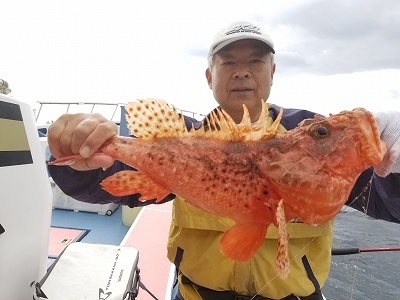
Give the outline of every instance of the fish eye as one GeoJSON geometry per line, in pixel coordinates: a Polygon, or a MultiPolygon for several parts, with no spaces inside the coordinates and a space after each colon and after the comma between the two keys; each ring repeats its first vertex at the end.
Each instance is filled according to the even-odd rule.
{"type": "Polygon", "coordinates": [[[312,131],[316,137],[322,137],[322,138],[330,136],[329,135],[330,131],[328,127],[325,125],[319,124],[315,126],[312,131]]]}

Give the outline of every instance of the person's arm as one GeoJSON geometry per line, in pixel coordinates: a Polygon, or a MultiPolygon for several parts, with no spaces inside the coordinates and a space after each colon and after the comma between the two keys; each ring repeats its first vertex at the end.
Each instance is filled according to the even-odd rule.
{"type": "MultiPolygon", "coordinates": [[[[102,204],[113,202],[114,203],[127,205],[131,207],[146,205],[156,202],[150,201],[143,202],[139,201],[140,194],[136,194],[122,197],[116,197],[103,190],[100,184],[102,180],[121,170],[127,170],[132,168],[106,155],[98,155],[91,157],[108,139],[116,135],[117,131],[116,125],[97,114],[66,114],[57,119],[50,127],[48,131],[48,141],[50,150],[53,156],[50,160],[68,155],[77,154],[87,158],[83,163],[76,163],[69,166],[56,166],[52,165],[48,166],[48,170],[54,181],[64,193],[76,199],[84,202],[102,204]]],[[[201,125],[196,120],[185,116],[186,127],[189,129],[194,125],[196,129],[201,125]]],[[[176,196],[171,194],[158,203],[163,203],[172,199],[176,196]]]]}
{"type": "Polygon", "coordinates": [[[363,172],[359,177],[352,191],[346,204],[374,218],[397,223],[400,223],[400,173],[393,173],[383,178],[376,175],[372,166],[371,168],[363,172]]]}
{"type": "MultiPolygon", "coordinates": [[[[68,166],[48,166],[49,173],[54,181],[64,193],[80,201],[97,204],[114,203],[127,205],[131,207],[143,205],[145,204],[139,201],[140,194],[121,197],[116,197],[103,190],[100,184],[102,180],[121,170],[132,169],[128,166],[106,155],[100,155],[92,156],[106,141],[117,134],[117,125],[98,114],[65,114],[55,121],[49,128],[47,137],[50,151],[52,154],[51,160],[69,155],[78,154],[87,159],[68,166]]],[[[147,201],[146,206],[154,201],[147,201]]],[[[170,195],[166,200],[173,199],[170,195]]]]}

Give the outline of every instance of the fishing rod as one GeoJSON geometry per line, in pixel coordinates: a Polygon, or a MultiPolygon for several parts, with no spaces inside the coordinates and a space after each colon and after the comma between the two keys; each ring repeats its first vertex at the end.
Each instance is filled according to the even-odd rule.
{"type": "Polygon", "coordinates": [[[370,252],[383,252],[396,251],[400,251],[400,247],[393,247],[373,248],[362,248],[350,247],[348,248],[334,248],[331,250],[331,254],[334,255],[346,255],[363,253],[370,252]]]}

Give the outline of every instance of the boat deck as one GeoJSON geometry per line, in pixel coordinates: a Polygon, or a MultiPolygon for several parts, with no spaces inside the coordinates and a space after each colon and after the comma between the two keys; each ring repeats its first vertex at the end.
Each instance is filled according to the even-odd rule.
{"type": "MultiPolygon", "coordinates": [[[[138,265],[142,282],[150,292],[154,294],[158,299],[170,299],[170,293],[174,271],[167,257],[166,250],[166,246],[171,216],[171,202],[160,205],[155,205],[142,208],[131,226],[127,226],[123,224],[122,213],[122,208],[120,205],[110,216],[90,212],[56,209],[52,209],[52,226],[58,227],[75,228],[90,230],[82,239],[81,242],[128,246],[135,248],[139,250],[139,261],[138,265]]],[[[146,291],[140,288],[137,300],[144,300],[153,299],[146,291]]]]}
{"type": "Polygon", "coordinates": [[[57,209],[52,209],[52,226],[61,227],[86,229],[91,231],[81,240],[88,243],[97,243],[113,245],[119,245],[129,230],[129,226],[125,226],[122,222],[122,208],[120,205],[110,216],[89,212],[76,212],[71,210],[57,209]]]}
{"type": "MultiPolygon", "coordinates": [[[[175,269],[167,258],[167,241],[171,218],[171,209],[172,203],[168,202],[160,205],[147,206],[142,208],[124,239],[121,243],[121,245],[134,247],[139,250],[139,264],[141,280],[144,285],[159,299],[169,299],[172,287],[174,271],[175,269]]],[[[138,299],[149,300],[153,299],[149,294],[142,290],[140,290],[138,299]]]]}
{"type": "MultiPolygon", "coordinates": [[[[158,299],[170,299],[173,269],[166,256],[166,246],[171,215],[171,202],[160,205],[153,205],[145,207],[141,210],[133,224],[129,227],[122,224],[122,207],[117,208],[111,216],[101,215],[94,213],[77,212],[57,209],[53,210],[52,225],[86,229],[92,230],[81,240],[85,242],[132,246],[139,250],[139,265],[142,282],[158,299]]],[[[400,251],[394,252],[373,252],[348,255],[333,255],[330,275],[323,289],[323,293],[328,300],[375,300],[379,299],[392,300],[400,299],[399,271],[400,251]]],[[[345,207],[335,220],[334,248],[355,248],[400,247],[400,224],[396,224],[374,219],[349,207],[345,207]]],[[[139,300],[153,299],[147,292],[141,289],[137,298],[139,300]]]]}

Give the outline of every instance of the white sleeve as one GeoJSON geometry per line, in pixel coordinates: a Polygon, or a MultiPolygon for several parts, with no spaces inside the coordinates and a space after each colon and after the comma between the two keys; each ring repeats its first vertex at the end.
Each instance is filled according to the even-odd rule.
{"type": "Polygon", "coordinates": [[[386,143],[387,148],[387,152],[384,157],[382,162],[379,165],[375,166],[375,173],[380,176],[383,177],[387,176],[390,173],[400,173],[400,111],[389,111],[385,112],[379,112],[373,113],[375,118],[380,135],[381,139],[386,143]]]}

